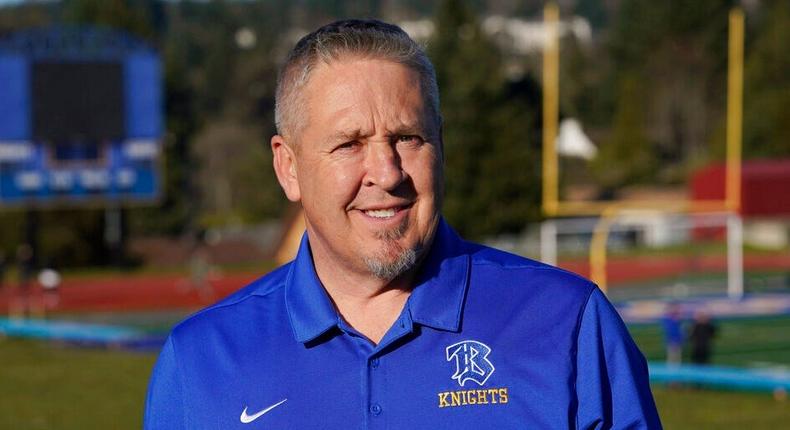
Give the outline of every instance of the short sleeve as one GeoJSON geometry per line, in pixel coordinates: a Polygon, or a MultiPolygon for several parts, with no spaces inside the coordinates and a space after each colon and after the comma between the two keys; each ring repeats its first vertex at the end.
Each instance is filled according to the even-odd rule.
{"type": "Polygon", "coordinates": [[[576,384],[577,404],[576,424],[578,429],[662,429],[661,425],[649,385],[648,371],[646,361],[630,336],[622,320],[600,290],[595,288],[588,299],[579,326],[576,362],[577,366],[576,384]]]}
{"type": "Polygon", "coordinates": [[[185,429],[186,425],[184,421],[184,409],[183,386],[177,363],[174,343],[171,335],[167,340],[160,354],[152,374],[148,389],[145,408],[144,425],[144,430],[156,430],[161,429],[174,430],[185,429]]]}

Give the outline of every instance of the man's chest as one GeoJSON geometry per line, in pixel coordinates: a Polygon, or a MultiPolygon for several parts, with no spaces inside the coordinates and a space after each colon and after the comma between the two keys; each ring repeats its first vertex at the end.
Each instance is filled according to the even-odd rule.
{"type": "Polygon", "coordinates": [[[526,337],[520,338],[505,330],[470,330],[459,334],[421,329],[378,351],[361,339],[342,334],[314,346],[295,344],[275,348],[267,347],[242,349],[235,347],[191,363],[185,370],[186,386],[191,388],[186,409],[195,428],[328,429],[409,429],[555,428],[568,422],[573,401],[573,363],[571,338],[555,340],[549,349],[545,343],[526,337]],[[213,376],[190,379],[189,374],[213,376]]]}

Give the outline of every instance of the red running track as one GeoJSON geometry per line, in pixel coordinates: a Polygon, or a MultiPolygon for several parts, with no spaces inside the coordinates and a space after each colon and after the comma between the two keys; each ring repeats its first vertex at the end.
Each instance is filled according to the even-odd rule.
{"type": "MultiPolygon", "coordinates": [[[[259,276],[254,274],[230,274],[209,281],[211,287],[202,290],[192,285],[188,277],[172,275],[138,275],[84,279],[64,279],[58,291],[57,304],[49,306],[51,311],[65,312],[76,311],[131,311],[194,308],[202,307],[216,301],[241,288],[259,276]]],[[[19,289],[12,285],[6,285],[0,297],[0,309],[9,309],[9,305],[13,307],[24,306],[25,300],[19,289]]],[[[31,285],[29,301],[31,306],[39,306],[45,299],[44,293],[36,285],[31,285]]]]}
{"type": "MultiPolygon", "coordinates": [[[[122,275],[87,279],[65,278],[59,290],[58,304],[49,306],[51,311],[63,312],[80,311],[132,311],[200,308],[216,301],[241,288],[263,274],[244,273],[240,274],[227,274],[210,281],[214,293],[208,294],[191,285],[188,277],[176,275],[122,275]]],[[[722,273],[727,269],[724,256],[668,257],[641,256],[609,259],[608,270],[609,282],[617,289],[617,283],[654,280],[690,272],[722,273]]],[[[745,257],[745,269],[750,270],[781,270],[790,272],[790,255],[750,255],[745,257]]],[[[24,298],[14,286],[8,283],[0,293],[0,313],[12,306],[24,306],[24,298]]],[[[560,267],[589,277],[589,266],[585,260],[561,262],[560,267]]],[[[40,288],[31,285],[31,296],[28,301],[33,306],[41,306],[45,298],[40,288]]]]}

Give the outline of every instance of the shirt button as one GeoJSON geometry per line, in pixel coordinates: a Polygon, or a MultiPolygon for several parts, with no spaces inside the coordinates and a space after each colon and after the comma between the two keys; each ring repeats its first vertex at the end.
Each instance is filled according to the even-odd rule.
{"type": "Polygon", "coordinates": [[[374,404],[370,406],[370,412],[374,415],[379,415],[382,411],[382,409],[380,405],[378,404],[374,404]]]}
{"type": "Polygon", "coordinates": [[[380,362],[378,358],[375,358],[371,360],[371,365],[373,368],[377,368],[379,366],[380,362]]]}

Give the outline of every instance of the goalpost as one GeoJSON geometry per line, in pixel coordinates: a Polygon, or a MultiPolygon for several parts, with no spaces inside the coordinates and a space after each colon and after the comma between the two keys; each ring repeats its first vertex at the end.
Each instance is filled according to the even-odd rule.
{"type": "Polygon", "coordinates": [[[541,259],[551,264],[557,264],[557,241],[558,227],[567,226],[568,222],[560,217],[595,216],[599,219],[592,231],[589,259],[592,280],[606,293],[608,287],[606,266],[607,260],[606,246],[610,231],[628,213],[681,214],[700,217],[706,215],[727,214],[721,224],[726,230],[727,242],[727,292],[730,297],[739,299],[743,294],[742,220],[738,214],[741,198],[741,159],[744,13],[737,7],[730,10],[729,19],[726,149],[726,185],[725,200],[624,201],[562,201],[559,196],[558,154],[556,148],[559,111],[559,42],[558,31],[559,11],[556,4],[550,2],[544,9],[544,19],[548,34],[545,42],[543,58],[543,143],[542,156],[543,192],[542,209],[547,218],[541,226],[541,259]]]}

